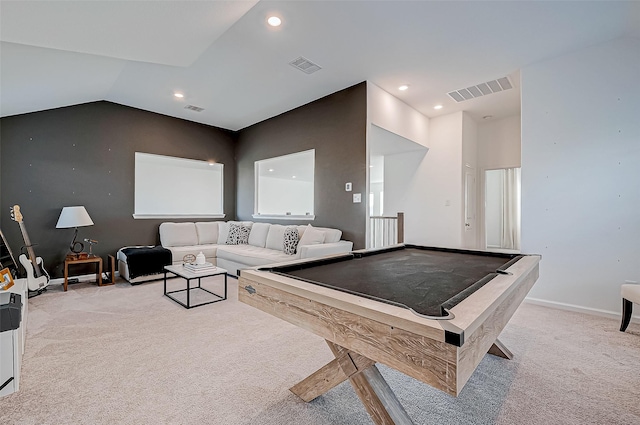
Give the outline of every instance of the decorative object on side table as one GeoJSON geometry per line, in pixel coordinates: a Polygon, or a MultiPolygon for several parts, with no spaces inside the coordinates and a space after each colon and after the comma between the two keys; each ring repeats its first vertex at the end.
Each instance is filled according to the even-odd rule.
{"type": "Polygon", "coordinates": [[[89,257],[93,256],[92,251],[92,249],[93,245],[98,244],[98,241],[93,239],[85,238],[84,241],[85,242],[89,243],[89,251],[88,255],[89,257]]]}
{"type": "Polygon", "coordinates": [[[76,240],[78,232],[78,227],[90,226],[94,224],[84,206],[73,206],[69,207],[64,207],[61,212],[59,219],[56,225],[56,228],[75,228],[73,239],[69,247],[71,252],[75,254],[80,254],[84,248],[84,244],[76,240]]]}

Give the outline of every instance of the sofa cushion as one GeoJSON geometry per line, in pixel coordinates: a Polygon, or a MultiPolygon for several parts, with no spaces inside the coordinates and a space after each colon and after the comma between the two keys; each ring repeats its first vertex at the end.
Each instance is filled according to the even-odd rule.
{"type": "Polygon", "coordinates": [[[306,245],[321,244],[325,242],[326,233],[325,232],[310,225],[308,225],[304,232],[302,237],[300,238],[299,245],[306,245]]]}
{"type": "Polygon", "coordinates": [[[228,238],[229,228],[231,222],[219,222],[219,230],[218,235],[217,244],[221,245],[226,244],[227,238],[228,238]]]}
{"type": "Polygon", "coordinates": [[[218,240],[219,226],[219,222],[196,222],[195,225],[199,244],[216,244],[218,240]]]}
{"type": "Polygon", "coordinates": [[[282,252],[284,248],[284,238],[285,226],[281,225],[272,224],[269,229],[266,241],[265,248],[267,248],[281,251],[282,252]]]}
{"type": "Polygon", "coordinates": [[[266,244],[267,234],[268,236],[269,229],[271,225],[270,223],[254,223],[251,228],[251,230],[248,241],[248,244],[251,245],[264,248],[266,244]]]}
{"type": "Polygon", "coordinates": [[[299,258],[299,254],[291,255],[286,255],[283,251],[257,247],[250,245],[226,245],[224,246],[219,246],[217,252],[217,258],[231,261],[238,263],[247,265],[248,267],[259,266],[287,261],[299,258]]]}
{"type": "Polygon", "coordinates": [[[227,245],[244,245],[248,244],[248,240],[251,229],[251,227],[243,224],[232,223],[229,225],[229,229],[228,236],[226,242],[227,245]]]}
{"type": "Polygon", "coordinates": [[[320,227],[315,227],[315,229],[322,231],[325,233],[324,243],[332,243],[340,241],[340,239],[342,235],[342,231],[337,229],[320,227]]]}
{"type": "Polygon", "coordinates": [[[198,238],[195,225],[193,222],[178,223],[166,222],[160,225],[159,229],[161,245],[165,247],[181,246],[198,245],[198,238]]]}
{"type": "Polygon", "coordinates": [[[283,252],[288,255],[293,255],[296,253],[296,249],[298,245],[299,239],[299,235],[298,230],[296,226],[289,226],[285,228],[283,246],[283,252]]]}

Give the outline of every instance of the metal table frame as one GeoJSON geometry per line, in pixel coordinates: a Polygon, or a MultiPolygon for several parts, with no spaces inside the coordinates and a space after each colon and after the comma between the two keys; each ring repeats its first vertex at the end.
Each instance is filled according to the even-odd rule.
{"type": "Polygon", "coordinates": [[[219,267],[214,271],[200,273],[196,273],[185,270],[183,266],[179,265],[170,265],[164,267],[164,295],[179,304],[188,309],[217,302],[222,301],[227,299],[227,291],[228,287],[227,282],[227,270],[219,267]],[[218,275],[224,275],[224,296],[219,295],[202,287],[201,284],[201,279],[218,275]],[[193,305],[191,305],[190,298],[190,291],[199,289],[217,297],[215,300],[193,305]],[[186,288],[167,292],[167,273],[171,273],[186,280],[188,284],[186,288]],[[186,304],[171,295],[172,294],[186,291],[186,304]],[[192,288],[189,281],[198,279],[198,285],[193,287],[192,288]]]}

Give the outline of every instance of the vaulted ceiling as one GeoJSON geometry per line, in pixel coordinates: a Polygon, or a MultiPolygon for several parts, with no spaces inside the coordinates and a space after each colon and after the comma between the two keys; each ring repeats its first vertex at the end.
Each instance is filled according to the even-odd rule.
{"type": "Polygon", "coordinates": [[[489,115],[500,117],[520,112],[519,70],[529,64],[622,36],[640,37],[640,2],[608,1],[599,2],[369,1],[0,1],[0,116],[8,116],[92,101],[103,100],[229,129],[238,130],[367,79],[430,117],[467,109],[476,119],[489,115]],[[508,75],[515,88],[457,103],[446,93],[508,75]],[[302,56],[322,67],[319,71],[307,75],[288,63],[302,56]],[[273,28],[265,23],[272,14],[280,17],[283,25],[273,28]],[[184,108],[189,105],[204,109],[200,112],[184,108]],[[403,83],[410,86],[405,92],[397,89],[403,83]]]}

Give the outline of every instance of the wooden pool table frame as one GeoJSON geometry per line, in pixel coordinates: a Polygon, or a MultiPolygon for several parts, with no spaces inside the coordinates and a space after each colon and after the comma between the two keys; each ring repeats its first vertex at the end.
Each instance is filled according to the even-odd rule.
{"type": "Polygon", "coordinates": [[[348,378],[376,424],[408,424],[412,422],[376,368],[374,363],[379,362],[452,395],[457,396],[487,352],[509,358],[512,354],[496,339],[538,278],[540,256],[528,254],[507,269],[508,275],[499,275],[451,309],[455,317],[450,320],[437,320],[421,317],[406,309],[266,271],[250,269],[240,271],[238,300],[312,332],[326,340],[336,359],[293,387],[290,390],[306,401],[312,400],[348,378]]]}

